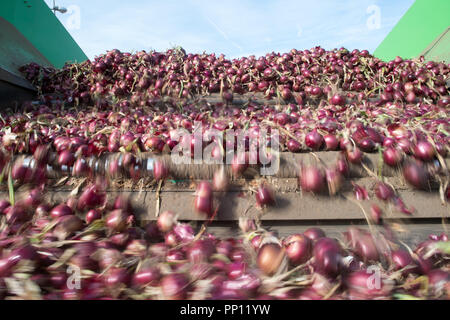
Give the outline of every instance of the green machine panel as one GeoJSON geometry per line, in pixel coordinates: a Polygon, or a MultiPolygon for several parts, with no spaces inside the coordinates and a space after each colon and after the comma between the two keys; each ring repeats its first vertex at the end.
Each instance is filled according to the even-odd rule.
{"type": "MultiPolygon", "coordinates": [[[[43,0],[0,0],[0,18],[8,22],[29,41],[42,56],[55,67],[62,67],[65,62],[82,62],[88,58],[43,0]]],[[[5,45],[12,46],[11,42],[6,43],[0,43],[0,47],[5,45]]],[[[13,59],[13,57],[8,57],[2,56],[0,60],[9,59],[13,59]]]]}
{"type": "Polygon", "coordinates": [[[376,50],[374,54],[381,59],[386,60],[391,60],[398,56],[409,59],[423,55],[428,59],[450,62],[449,57],[450,38],[447,30],[450,25],[450,0],[417,0],[409,9],[376,50]]]}

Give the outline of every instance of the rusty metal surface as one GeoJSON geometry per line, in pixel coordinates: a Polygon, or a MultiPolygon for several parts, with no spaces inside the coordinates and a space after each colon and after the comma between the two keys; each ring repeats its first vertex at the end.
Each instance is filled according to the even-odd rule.
{"type": "MultiPolygon", "coordinates": [[[[333,197],[308,194],[303,194],[299,191],[276,192],[276,206],[262,211],[256,207],[255,196],[250,190],[243,188],[243,190],[232,191],[225,194],[215,193],[215,203],[218,208],[216,221],[237,221],[241,216],[258,217],[264,221],[333,221],[344,220],[365,221],[364,211],[369,215],[372,202],[378,204],[383,210],[387,219],[399,219],[405,221],[427,219],[435,219],[450,218],[450,209],[448,205],[442,205],[438,194],[409,190],[397,190],[399,195],[409,208],[415,208],[415,213],[410,216],[400,212],[393,206],[377,200],[371,192],[369,192],[370,200],[357,202],[363,207],[364,212],[356,202],[348,199],[354,199],[353,192],[347,191],[341,195],[333,197]]],[[[167,189],[163,188],[159,195],[160,212],[167,210],[171,210],[179,214],[180,220],[203,221],[206,217],[196,214],[194,208],[194,189],[179,189],[173,188],[167,189]]],[[[120,194],[129,197],[136,211],[138,219],[142,221],[156,220],[158,192],[154,190],[137,190],[109,190],[107,196],[111,199],[120,194]]],[[[59,189],[48,190],[44,197],[51,203],[66,201],[70,196],[72,189],[67,188],[63,191],[59,189]]],[[[371,182],[367,179],[357,181],[361,186],[365,186],[369,189],[371,182]]],[[[4,191],[0,195],[0,199],[8,199],[8,193],[4,191]]],[[[16,193],[19,200],[23,194],[20,190],[16,193]]],[[[288,185],[295,186],[292,180],[288,185]]]]}

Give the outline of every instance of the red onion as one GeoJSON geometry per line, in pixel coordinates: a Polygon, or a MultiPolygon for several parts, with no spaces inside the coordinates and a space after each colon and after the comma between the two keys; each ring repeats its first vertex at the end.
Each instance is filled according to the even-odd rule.
{"type": "Polygon", "coordinates": [[[325,177],[322,170],[316,167],[303,167],[301,171],[300,178],[299,176],[300,185],[303,191],[307,192],[320,193],[323,189],[325,185],[325,177]]]}
{"type": "Polygon", "coordinates": [[[339,145],[339,142],[336,136],[328,134],[324,136],[324,141],[326,146],[326,150],[330,151],[334,151],[338,149],[339,145]]]}
{"type": "Polygon", "coordinates": [[[433,160],[436,154],[436,151],[432,144],[427,141],[419,141],[414,148],[414,155],[418,158],[423,161],[429,161],[433,160]]]}
{"type": "Polygon", "coordinates": [[[348,161],[353,164],[361,164],[363,156],[363,154],[359,148],[354,148],[351,150],[347,150],[346,154],[347,156],[348,161]]]}
{"type": "Polygon", "coordinates": [[[249,266],[245,263],[241,262],[233,262],[235,263],[228,264],[227,267],[227,275],[230,280],[235,280],[241,277],[246,271],[248,267],[249,266]]]}
{"type": "Polygon", "coordinates": [[[58,157],[58,163],[61,165],[69,166],[69,167],[73,165],[76,159],[75,158],[74,154],[67,150],[65,150],[61,152],[58,157]]]}
{"type": "Polygon", "coordinates": [[[198,185],[196,193],[195,204],[195,210],[200,213],[206,215],[207,217],[211,217],[213,213],[213,199],[212,188],[209,182],[205,181],[203,181],[198,185]]]}
{"type": "Polygon", "coordinates": [[[57,206],[51,210],[50,214],[53,219],[57,219],[64,216],[72,215],[73,213],[72,209],[68,206],[64,204],[62,204],[57,206]]]}
{"type": "Polygon", "coordinates": [[[101,193],[97,185],[89,185],[83,192],[78,201],[77,207],[79,211],[94,208],[101,205],[105,199],[105,194],[101,193]]]}
{"type": "Polygon", "coordinates": [[[177,216],[174,212],[170,211],[165,211],[158,217],[157,224],[158,228],[163,232],[167,232],[173,229],[174,225],[176,225],[177,221],[177,216]]]}
{"type": "Polygon", "coordinates": [[[113,288],[117,287],[121,285],[123,286],[127,286],[130,280],[130,277],[126,269],[122,268],[111,268],[104,276],[104,281],[106,286],[112,288],[113,288]]]}
{"type": "Polygon", "coordinates": [[[413,265],[413,261],[411,256],[408,251],[407,251],[401,249],[394,251],[391,254],[391,258],[394,265],[395,270],[399,270],[404,268],[410,265],[413,265]]]}
{"type": "Polygon", "coordinates": [[[343,96],[337,94],[333,95],[329,102],[334,105],[336,105],[343,106],[345,103],[345,98],[343,96]]]}
{"type": "Polygon", "coordinates": [[[428,184],[429,178],[429,177],[428,173],[424,167],[419,165],[419,164],[412,162],[405,164],[403,168],[403,174],[407,182],[418,189],[426,189],[428,184]]]}
{"type": "Polygon", "coordinates": [[[392,199],[395,195],[395,193],[393,189],[388,185],[384,183],[380,182],[375,186],[375,193],[378,199],[385,201],[388,201],[392,199]]]}
{"type": "Polygon", "coordinates": [[[165,300],[184,300],[187,298],[187,294],[189,286],[189,281],[184,274],[170,274],[163,277],[161,281],[161,287],[165,300]]]}
{"type": "Polygon", "coordinates": [[[373,204],[372,203],[371,210],[371,217],[373,221],[377,224],[379,224],[383,215],[383,213],[381,209],[377,205],[373,204]]]}
{"type": "Polygon", "coordinates": [[[191,245],[188,249],[187,255],[190,262],[192,263],[207,262],[211,256],[211,255],[215,253],[215,248],[213,243],[209,240],[198,240],[191,244],[191,245]]]}
{"type": "Polygon", "coordinates": [[[335,169],[326,169],[325,174],[326,179],[328,186],[328,188],[330,195],[334,195],[338,193],[340,190],[344,181],[343,177],[339,171],[335,169]]]}
{"type": "Polygon", "coordinates": [[[173,232],[182,243],[187,243],[193,241],[195,237],[195,232],[193,228],[188,224],[177,223],[173,228],[173,232]]]}
{"type": "Polygon", "coordinates": [[[149,267],[151,268],[145,268],[134,274],[132,278],[132,282],[136,287],[157,286],[159,285],[159,282],[161,278],[161,274],[158,268],[154,267],[149,267]]]}
{"type": "Polygon", "coordinates": [[[338,244],[335,240],[328,238],[322,238],[316,241],[313,251],[313,255],[315,259],[315,265],[319,273],[330,276],[334,276],[338,274],[339,270],[339,266],[340,248],[338,244]]]}
{"type": "Polygon", "coordinates": [[[100,212],[96,210],[90,210],[86,215],[86,216],[85,220],[87,224],[91,224],[93,222],[102,218],[102,216],[100,212]]]}
{"type": "Polygon", "coordinates": [[[322,229],[318,228],[308,228],[303,234],[308,238],[313,241],[315,241],[326,237],[326,235],[324,231],[322,229]]]}
{"type": "Polygon", "coordinates": [[[301,145],[297,140],[291,139],[287,142],[287,147],[289,151],[293,153],[297,153],[301,151],[301,145]]]}
{"type": "Polygon", "coordinates": [[[390,166],[393,167],[397,166],[402,162],[403,156],[402,152],[399,151],[399,150],[392,147],[388,147],[383,153],[383,158],[385,163],[390,166]]]}
{"type": "Polygon", "coordinates": [[[323,136],[321,135],[316,131],[311,131],[313,132],[308,133],[305,138],[305,144],[310,148],[313,150],[317,151],[318,150],[322,147],[325,141],[324,140],[323,136]]]}
{"type": "Polygon", "coordinates": [[[120,209],[116,209],[116,210],[109,212],[106,217],[106,225],[109,230],[117,232],[121,232],[127,228],[129,215],[124,211],[120,209]]]}
{"type": "Polygon", "coordinates": [[[275,202],[274,194],[270,188],[263,184],[259,186],[257,191],[256,194],[256,201],[258,206],[262,208],[267,206],[271,206],[276,203],[275,202]]]}
{"type": "Polygon", "coordinates": [[[360,270],[362,271],[357,271],[349,275],[345,278],[345,283],[347,287],[351,290],[351,294],[356,295],[356,298],[364,298],[368,299],[372,298],[387,296],[391,290],[390,286],[386,283],[384,279],[380,279],[380,287],[377,287],[376,282],[372,279],[375,279],[373,273],[366,270],[360,270]]]}
{"type": "Polygon", "coordinates": [[[10,208],[10,202],[5,200],[0,200],[0,213],[4,214],[5,208],[6,210],[9,206],[10,208]]]}
{"type": "Polygon", "coordinates": [[[297,266],[302,264],[306,262],[310,259],[311,255],[311,247],[312,249],[311,240],[307,237],[300,234],[289,236],[285,241],[286,254],[291,264],[297,266]]]}
{"type": "Polygon", "coordinates": [[[60,239],[58,240],[64,240],[69,236],[74,233],[81,230],[83,226],[83,223],[81,219],[74,215],[69,215],[65,216],[62,216],[58,218],[58,223],[54,231],[54,235],[60,239]]]}
{"type": "Polygon", "coordinates": [[[249,162],[249,158],[247,153],[238,153],[233,159],[231,165],[232,171],[235,176],[237,176],[241,175],[245,172],[248,167],[249,162]]]}
{"type": "Polygon", "coordinates": [[[155,161],[154,166],[154,176],[155,180],[160,181],[158,180],[163,180],[168,177],[169,173],[169,171],[165,163],[161,161],[155,161]]]}
{"type": "Polygon", "coordinates": [[[89,167],[87,163],[84,159],[80,158],[76,160],[73,167],[72,172],[73,175],[79,177],[87,175],[89,172],[89,167]]]}
{"type": "Polygon", "coordinates": [[[450,273],[445,271],[441,269],[434,269],[427,273],[430,285],[437,291],[443,288],[450,280],[450,273]]]}

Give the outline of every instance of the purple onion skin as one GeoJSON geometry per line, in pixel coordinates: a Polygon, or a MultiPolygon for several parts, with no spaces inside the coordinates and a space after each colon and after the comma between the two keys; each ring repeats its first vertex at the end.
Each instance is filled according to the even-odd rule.
{"type": "Polygon", "coordinates": [[[158,286],[161,278],[161,274],[158,268],[148,268],[140,271],[133,275],[132,282],[136,287],[154,286],[158,286]]]}
{"type": "Polygon", "coordinates": [[[184,300],[187,298],[187,294],[189,285],[189,281],[187,277],[183,274],[171,274],[164,277],[161,281],[161,286],[164,297],[167,300],[184,300]]]}
{"type": "Polygon", "coordinates": [[[339,274],[340,247],[338,243],[334,240],[330,238],[320,238],[316,243],[314,247],[313,254],[315,260],[315,265],[318,273],[325,275],[333,277],[339,274]]]}
{"type": "Polygon", "coordinates": [[[322,238],[325,238],[326,236],[325,232],[322,229],[318,228],[308,228],[303,234],[307,237],[313,241],[316,241],[322,238]]]}
{"type": "Polygon", "coordinates": [[[310,259],[311,255],[311,249],[312,247],[311,240],[307,237],[303,235],[294,235],[285,240],[286,253],[292,265],[298,265],[302,264],[306,262],[310,259]]]}

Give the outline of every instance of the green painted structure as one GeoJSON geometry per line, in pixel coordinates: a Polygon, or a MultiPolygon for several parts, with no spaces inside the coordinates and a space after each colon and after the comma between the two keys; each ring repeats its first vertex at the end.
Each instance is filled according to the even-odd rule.
{"type": "MultiPolygon", "coordinates": [[[[62,24],[43,0],[0,0],[0,18],[10,24],[31,43],[32,46],[52,65],[56,67],[62,67],[67,62],[81,62],[87,59],[87,57],[62,24]]],[[[0,63],[5,59],[10,59],[14,57],[0,57],[0,63]]],[[[4,45],[0,41],[0,46],[4,45]]],[[[14,45],[9,42],[9,46],[14,45]]]]}
{"type": "Polygon", "coordinates": [[[376,50],[373,54],[383,60],[391,60],[398,56],[408,59],[418,57],[421,55],[430,60],[445,61],[450,64],[450,38],[448,30],[450,26],[450,0],[417,0],[409,9],[376,50]]]}

